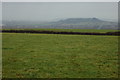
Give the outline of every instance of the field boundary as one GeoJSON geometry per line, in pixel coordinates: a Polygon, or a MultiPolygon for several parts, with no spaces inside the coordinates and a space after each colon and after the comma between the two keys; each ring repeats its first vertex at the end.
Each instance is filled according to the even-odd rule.
{"type": "Polygon", "coordinates": [[[120,35],[120,31],[114,32],[110,32],[102,33],[98,32],[100,33],[94,32],[70,32],[56,31],[42,31],[28,30],[0,30],[0,32],[5,33],[30,33],[43,34],[64,34],[77,35],[106,35],[119,36],[120,35]]]}

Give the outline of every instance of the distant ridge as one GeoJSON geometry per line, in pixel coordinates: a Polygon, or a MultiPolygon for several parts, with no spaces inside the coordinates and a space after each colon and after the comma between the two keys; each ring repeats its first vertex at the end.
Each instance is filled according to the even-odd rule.
{"type": "Polygon", "coordinates": [[[7,29],[5,28],[11,29],[16,28],[14,29],[18,28],[16,29],[21,28],[48,28],[63,29],[110,29],[117,30],[118,28],[118,24],[117,22],[105,21],[98,18],[66,18],[68,19],[58,20],[60,21],[48,22],[41,23],[39,22],[33,22],[25,21],[27,22],[23,21],[10,21],[12,22],[7,21],[3,21],[4,27],[3,25],[3,29],[7,29]]]}
{"type": "Polygon", "coordinates": [[[67,18],[69,19],[61,20],[59,21],[62,22],[73,22],[77,23],[82,22],[89,22],[87,21],[92,22],[98,22],[103,21],[97,18],[67,18]]]}

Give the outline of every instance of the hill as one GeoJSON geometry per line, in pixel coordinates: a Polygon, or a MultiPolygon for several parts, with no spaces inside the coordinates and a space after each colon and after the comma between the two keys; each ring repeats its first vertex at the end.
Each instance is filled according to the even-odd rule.
{"type": "Polygon", "coordinates": [[[97,18],[68,18],[66,19],[53,22],[38,22],[40,21],[36,22],[24,21],[3,21],[4,27],[3,25],[3,29],[10,28],[8,29],[15,28],[47,28],[62,29],[115,29],[113,30],[118,29],[118,23],[116,22],[104,21],[97,18]]]}

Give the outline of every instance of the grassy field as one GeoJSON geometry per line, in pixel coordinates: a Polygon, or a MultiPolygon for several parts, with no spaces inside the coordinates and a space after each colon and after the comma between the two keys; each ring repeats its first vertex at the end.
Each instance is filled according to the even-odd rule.
{"type": "Polygon", "coordinates": [[[2,49],[3,58],[2,56],[3,64],[2,63],[3,67],[3,78],[113,78],[111,77],[117,78],[118,76],[118,63],[117,65],[118,59],[118,37],[116,36],[100,36],[80,35],[67,35],[47,34],[34,34],[14,33],[3,33],[2,49]]]}

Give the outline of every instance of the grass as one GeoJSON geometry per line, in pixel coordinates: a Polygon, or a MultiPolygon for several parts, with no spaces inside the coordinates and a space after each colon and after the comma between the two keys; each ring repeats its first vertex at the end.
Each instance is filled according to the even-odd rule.
{"type": "Polygon", "coordinates": [[[118,59],[118,37],[116,36],[100,36],[80,35],[67,35],[47,34],[34,34],[14,33],[3,33],[2,49],[3,55],[3,68],[2,66],[3,74],[2,73],[3,78],[117,78],[118,76],[118,63],[117,65],[118,59]]]}
{"type": "Polygon", "coordinates": [[[0,34],[0,79],[2,79],[2,34],[0,34]]]}

